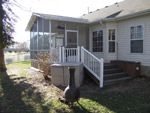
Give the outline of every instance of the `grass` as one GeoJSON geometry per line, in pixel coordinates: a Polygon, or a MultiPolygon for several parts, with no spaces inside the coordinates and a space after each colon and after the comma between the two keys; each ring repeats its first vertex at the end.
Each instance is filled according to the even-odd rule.
{"type": "Polygon", "coordinates": [[[129,82],[124,82],[116,85],[108,86],[102,89],[100,89],[90,81],[86,81],[80,89],[81,93],[81,97],[79,101],[80,105],[76,102],[74,108],[69,109],[67,105],[62,103],[58,101],[58,96],[62,94],[62,89],[49,84],[49,82],[44,81],[44,80],[40,73],[34,71],[29,69],[30,65],[29,60],[24,62],[16,63],[6,65],[8,69],[7,73],[2,73],[0,76],[0,113],[150,113],[150,79],[146,78],[138,78],[129,82]]]}

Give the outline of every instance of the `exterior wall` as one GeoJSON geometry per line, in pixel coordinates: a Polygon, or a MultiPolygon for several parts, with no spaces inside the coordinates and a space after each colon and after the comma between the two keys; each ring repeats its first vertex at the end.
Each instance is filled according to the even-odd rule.
{"type": "Polygon", "coordinates": [[[118,56],[119,60],[131,61],[140,62],[141,62],[141,65],[146,66],[150,66],[150,16],[148,15],[146,16],[142,16],[137,18],[127,19],[129,20],[120,21],[117,23],[118,33],[117,31],[118,39],[118,56]],[[143,53],[130,53],[130,27],[133,25],[143,25],[144,27],[144,35],[143,46],[144,48],[143,53]]]}
{"type": "Polygon", "coordinates": [[[115,29],[116,31],[116,41],[117,43],[117,29],[116,22],[108,22],[106,23],[101,24],[99,23],[92,25],[91,24],[90,31],[90,36],[89,41],[90,39],[90,45],[89,43],[90,47],[90,50],[96,57],[100,58],[104,58],[104,62],[110,62],[112,60],[116,60],[117,58],[117,44],[116,44],[116,48],[115,53],[109,53],[108,50],[109,45],[108,44],[108,33],[109,29],[115,29]],[[97,31],[98,30],[103,30],[103,52],[93,52],[92,47],[93,47],[92,43],[93,45],[92,35],[93,31],[97,31]]]}
{"type": "Polygon", "coordinates": [[[106,39],[105,44],[106,42],[105,48],[106,46],[106,51],[105,51],[106,53],[105,58],[106,56],[105,60],[106,58],[105,62],[110,62],[112,60],[117,60],[117,53],[118,53],[117,49],[118,51],[117,46],[117,29],[116,22],[107,22],[106,25],[106,39]],[[116,40],[115,47],[115,52],[114,53],[110,53],[109,50],[109,44],[108,40],[109,42],[108,38],[109,39],[108,35],[109,29],[115,29],[115,34],[116,32],[115,37],[115,42],[116,40]]]}
{"type": "Polygon", "coordinates": [[[89,49],[91,53],[92,51],[92,55],[93,53],[96,57],[100,58],[104,58],[104,60],[106,60],[105,57],[106,52],[105,54],[106,50],[106,33],[105,24],[101,25],[103,24],[98,23],[97,24],[91,25],[90,28],[89,33],[90,31],[89,36],[89,44],[90,48],[89,49]],[[93,38],[92,34],[94,31],[98,31],[99,30],[103,30],[103,52],[93,52],[92,48],[93,50],[93,38]]]}
{"type": "Polygon", "coordinates": [[[84,25],[80,25],[78,29],[79,36],[78,39],[78,46],[84,46],[87,50],[88,46],[88,42],[89,42],[88,36],[87,32],[88,34],[88,26],[84,25]]]}

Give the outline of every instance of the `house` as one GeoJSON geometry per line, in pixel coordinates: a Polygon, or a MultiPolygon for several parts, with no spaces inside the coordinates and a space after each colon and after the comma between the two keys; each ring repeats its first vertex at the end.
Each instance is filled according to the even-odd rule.
{"type": "MultiPolygon", "coordinates": [[[[36,60],[35,55],[39,52],[47,52],[58,55],[54,55],[60,60],[55,62],[83,62],[85,66],[94,75],[103,83],[103,63],[109,63],[112,61],[123,61],[125,64],[126,60],[130,65],[130,62],[136,62],[134,63],[140,62],[141,66],[141,75],[145,75],[150,76],[150,15],[150,0],[125,0],[123,1],[89,13],[82,16],[78,18],[67,17],[55,15],[45,14],[33,13],[27,26],[25,31],[30,31],[31,35],[31,57],[32,61],[36,60]],[[95,71],[97,67],[101,70],[97,73],[101,73],[99,78],[95,71]],[[59,48],[59,53],[54,52],[55,48],[59,48]],[[79,46],[81,49],[81,56],[79,50],[80,52],[79,46]]],[[[134,66],[133,70],[138,71],[140,67],[134,66]]]]}

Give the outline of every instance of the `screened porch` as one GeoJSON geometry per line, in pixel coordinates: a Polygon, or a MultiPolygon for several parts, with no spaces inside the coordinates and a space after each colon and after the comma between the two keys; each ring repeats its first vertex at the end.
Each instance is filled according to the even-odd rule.
{"type": "Polygon", "coordinates": [[[49,53],[51,56],[50,62],[59,62],[59,47],[73,48],[77,48],[79,46],[84,46],[85,48],[88,47],[88,25],[79,23],[62,21],[57,20],[53,20],[45,19],[40,17],[36,17],[32,26],[30,30],[30,42],[31,60],[33,61],[37,61],[40,54],[45,54],[46,52],[47,56],[49,53]]]}

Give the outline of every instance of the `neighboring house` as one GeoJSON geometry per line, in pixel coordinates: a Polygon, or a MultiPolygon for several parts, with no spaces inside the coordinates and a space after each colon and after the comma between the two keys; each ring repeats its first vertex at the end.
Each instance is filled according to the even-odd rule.
{"type": "Polygon", "coordinates": [[[85,14],[79,18],[66,17],[62,16],[53,15],[45,14],[33,13],[29,22],[27,26],[26,31],[31,31],[31,59],[36,59],[33,54],[37,54],[39,51],[44,52],[50,52],[51,48],[57,48],[63,46],[69,48],[75,48],[78,46],[82,46],[89,51],[98,58],[103,58],[105,63],[108,63],[113,60],[121,60],[126,61],[141,62],[141,74],[146,75],[150,75],[150,0],[124,0],[124,1],[108,6],[102,9],[99,9],[88,14],[85,14]]]}

